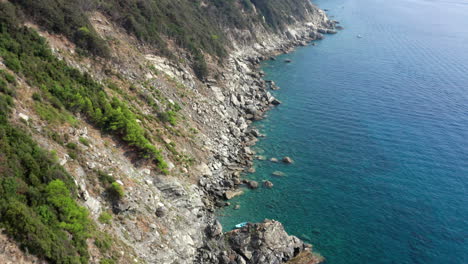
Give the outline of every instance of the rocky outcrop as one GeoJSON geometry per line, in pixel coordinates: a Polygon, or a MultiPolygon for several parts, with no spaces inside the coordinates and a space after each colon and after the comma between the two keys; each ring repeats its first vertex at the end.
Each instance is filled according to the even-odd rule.
{"type": "MultiPolygon", "coordinates": [[[[300,262],[312,264],[318,263],[322,260],[318,255],[304,254],[311,251],[311,246],[303,242],[297,237],[288,235],[284,229],[281,223],[274,220],[266,220],[262,223],[250,224],[250,223],[243,227],[217,236],[212,236],[212,227],[207,229],[211,238],[204,248],[199,251],[197,263],[223,263],[228,264],[232,263],[271,264],[277,264],[286,262],[293,259],[298,256],[307,256],[308,262],[300,262]]],[[[211,226],[217,226],[216,222],[211,226]]]]}
{"type": "MultiPolygon", "coordinates": [[[[102,212],[112,210],[114,218],[111,224],[105,228],[119,240],[134,251],[136,255],[124,253],[148,263],[281,263],[306,254],[310,248],[297,238],[287,234],[279,222],[269,220],[259,224],[250,224],[243,228],[223,234],[221,224],[213,220],[215,207],[227,205],[227,200],[243,193],[238,188],[242,184],[241,175],[247,168],[252,168],[254,158],[267,159],[263,156],[257,156],[250,147],[263,135],[251,127],[252,122],[262,119],[266,111],[281,103],[269,91],[279,89],[274,82],[267,82],[262,79],[263,74],[258,68],[261,61],[277,54],[290,52],[294,47],[323,37],[316,29],[333,27],[323,11],[315,7],[306,19],[292,23],[280,33],[268,31],[261,25],[254,26],[254,32],[240,32],[226,29],[231,39],[232,48],[229,55],[210,78],[203,82],[198,81],[187,62],[178,64],[153,54],[142,54],[144,48],[137,50],[135,42],[125,40],[125,33],[120,28],[113,28],[103,15],[92,21],[97,24],[96,29],[107,39],[117,39],[122,52],[119,60],[108,66],[119,76],[137,85],[135,100],[142,98],[165,110],[165,104],[176,102],[183,106],[180,115],[184,117],[182,125],[166,130],[153,126],[150,118],[139,120],[156,133],[161,146],[171,146],[176,154],[163,154],[170,165],[170,175],[162,175],[150,165],[140,161],[132,162],[130,151],[93,128],[79,127],[63,132],[76,142],[83,137],[93,142],[90,146],[79,146],[84,150],[79,162],[71,160],[65,150],[55,143],[43,139],[42,145],[47,149],[57,149],[65,167],[75,178],[83,203],[90,211],[92,218],[97,219],[102,212]],[[97,171],[112,172],[125,191],[125,198],[110,206],[92,180],[97,171]],[[174,132],[192,135],[194,140],[170,134],[174,132]]],[[[83,71],[91,72],[94,78],[106,80],[109,76],[92,68],[88,61],[76,61],[63,55],[68,63],[83,71]]],[[[142,116],[154,116],[154,112],[143,101],[136,101],[135,108],[141,107],[142,116]]],[[[40,130],[36,116],[26,117],[18,116],[40,130]]],[[[53,46],[59,41],[53,36],[45,35],[53,46]]],[[[274,185],[268,181],[262,184],[268,189],[274,185]]],[[[251,188],[258,188],[258,183],[248,182],[251,188]]],[[[58,50],[68,50],[61,46],[56,46],[58,50]]],[[[93,263],[98,263],[99,259],[91,259],[93,263]]],[[[278,171],[278,176],[285,175],[278,171]]]]}

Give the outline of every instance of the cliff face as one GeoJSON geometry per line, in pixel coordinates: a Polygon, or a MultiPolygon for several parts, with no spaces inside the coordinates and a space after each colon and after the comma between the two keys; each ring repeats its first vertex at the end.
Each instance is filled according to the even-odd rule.
{"type": "MultiPolygon", "coordinates": [[[[67,263],[206,263],[283,263],[310,249],[298,239],[287,235],[280,223],[272,221],[248,226],[244,229],[223,234],[212,213],[217,206],[223,206],[227,195],[242,184],[241,174],[251,166],[254,154],[250,149],[260,134],[249,126],[271,107],[279,103],[270,93],[257,68],[260,61],[310,40],[322,37],[318,30],[335,26],[324,13],[305,0],[274,1],[233,1],[234,6],[227,6],[217,1],[162,1],[157,5],[150,1],[86,1],[72,11],[65,1],[15,1],[0,3],[3,14],[0,53],[0,69],[15,78],[15,84],[7,84],[15,93],[1,92],[12,99],[7,125],[28,133],[39,146],[55,155],[50,163],[64,168],[76,187],[70,187],[72,197],[87,210],[91,225],[85,228],[85,250],[65,253],[72,256],[67,263]],[[54,14],[67,14],[73,18],[70,23],[81,26],[77,33],[64,25],[46,24],[56,18],[54,14]],[[182,39],[178,34],[196,37],[200,35],[199,27],[211,22],[208,39],[182,39]],[[192,26],[181,22],[185,16],[199,16],[200,10],[209,15],[192,26]],[[28,43],[50,46],[52,51],[34,49],[29,52],[28,43]],[[161,23],[164,29],[153,31],[143,23],[161,23]],[[47,40],[45,44],[31,32],[36,31],[47,40]],[[128,17],[121,14],[130,8],[137,8],[128,17]],[[55,4],[60,10],[52,10],[45,4],[55,4]],[[14,22],[10,14],[19,14],[20,19],[14,22]],[[150,14],[157,14],[165,19],[152,19],[150,14]],[[22,23],[30,30],[22,29],[22,23]]],[[[68,238],[59,238],[74,244],[81,235],[69,228],[59,205],[48,198],[39,207],[21,197],[15,199],[23,203],[42,226],[50,226],[57,220],[56,228],[68,234],[68,238]],[[57,216],[56,220],[45,220],[45,207],[57,216]]],[[[0,227],[24,249],[51,263],[63,258],[48,253],[42,243],[28,244],[24,238],[30,236],[1,218],[0,227]]],[[[51,179],[44,179],[39,193],[49,190],[51,179]]],[[[6,205],[11,202],[5,187],[0,193],[6,205]]],[[[12,166],[0,169],[3,179],[7,176],[12,166]]],[[[316,263],[320,259],[310,254],[306,263],[316,263]]],[[[33,186],[29,176],[24,176],[24,185],[33,186]]],[[[4,239],[12,248],[16,248],[11,239],[4,239]]],[[[26,264],[33,257],[21,257],[26,264]]],[[[2,204],[2,213],[11,212],[2,204]]],[[[6,143],[6,135],[2,134],[0,140],[6,143]]]]}

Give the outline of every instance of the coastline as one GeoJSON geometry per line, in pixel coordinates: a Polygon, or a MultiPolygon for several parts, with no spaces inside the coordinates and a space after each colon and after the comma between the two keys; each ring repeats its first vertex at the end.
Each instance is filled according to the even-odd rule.
{"type": "MultiPolygon", "coordinates": [[[[273,82],[264,79],[264,74],[260,67],[261,62],[267,60],[274,60],[277,55],[293,52],[295,48],[308,45],[313,41],[323,39],[323,34],[334,34],[337,21],[329,20],[324,11],[319,10],[324,17],[320,26],[309,23],[305,23],[298,27],[287,31],[284,38],[269,46],[254,44],[253,49],[243,50],[230,57],[226,80],[231,81],[230,87],[245,87],[245,83],[253,84],[249,90],[243,89],[232,89],[229,94],[221,93],[216,87],[216,83],[208,81],[208,87],[215,87],[214,91],[217,101],[223,101],[227,97],[233,106],[244,112],[236,124],[240,129],[230,128],[230,134],[238,140],[236,145],[231,145],[239,155],[237,159],[227,159],[220,154],[212,163],[222,163],[220,169],[216,170],[217,166],[212,166],[214,173],[200,178],[199,185],[207,195],[210,200],[203,200],[209,211],[213,213],[216,208],[230,205],[229,200],[238,195],[243,195],[242,187],[256,189],[259,183],[242,178],[243,174],[253,171],[252,167],[255,154],[251,149],[262,135],[257,129],[253,128],[252,123],[262,119],[271,108],[281,104],[269,91],[278,89],[273,82]],[[250,96],[253,100],[245,104],[244,96],[250,96]]],[[[235,259],[240,263],[274,263],[280,260],[291,260],[287,263],[307,263],[311,264],[323,262],[324,258],[318,254],[312,252],[312,246],[293,236],[288,235],[280,222],[266,219],[261,223],[249,223],[244,227],[223,233],[222,228],[215,215],[211,214],[208,218],[206,231],[208,238],[205,242],[204,246],[199,249],[196,263],[217,263],[218,258],[225,259],[235,259]],[[249,242],[256,239],[261,240],[260,244],[269,244],[278,249],[272,253],[268,248],[256,247],[249,242]],[[271,225],[275,231],[274,235],[269,235],[271,225]]],[[[229,135],[223,134],[221,138],[227,139],[229,135]]]]}

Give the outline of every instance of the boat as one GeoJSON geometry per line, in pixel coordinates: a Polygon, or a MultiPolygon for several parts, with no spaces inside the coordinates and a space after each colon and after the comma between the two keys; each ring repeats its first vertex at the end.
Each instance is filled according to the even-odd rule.
{"type": "Polygon", "coordinates": [[[249,223],[247,222],[244,222],[240,223],[234,226],[237,228],[241,228],[247,225],[249,223]]]}

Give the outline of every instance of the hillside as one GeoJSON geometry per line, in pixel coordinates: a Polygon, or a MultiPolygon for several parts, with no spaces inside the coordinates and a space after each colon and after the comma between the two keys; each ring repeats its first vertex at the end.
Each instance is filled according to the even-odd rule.
{"type": "MultiPolygon", "coordinates": [[[[76,1],[54,0],[1,0],[0,5],[0,170],[0,224],[4,246],[0,250],[0,258],[13,263],[161,263],[279,263],[287,261],[310,247],[298,239],[287,235],[279,222],[267,222],[245,227],[256,232],[222,233],[213,213],[243,183],[240,175],[251,166],[254,155],[249,148],[260,134],[248,124],[261,118],[264,112],[280,102],[273,97],[257,69],[258,61],[322,36],[317,32],[335,26],[324,13],[306,0],[207,0],[203,1],[191,0],[86,0],[76,1]],[[273,250],[248,242],[252,239],[272,243],[282,249],[273,250]],[[267,230],[285,238],[277,241],[268,241],[267,230]]],[[[310,261],[319,261],[313,253],[310,261]]]]}

